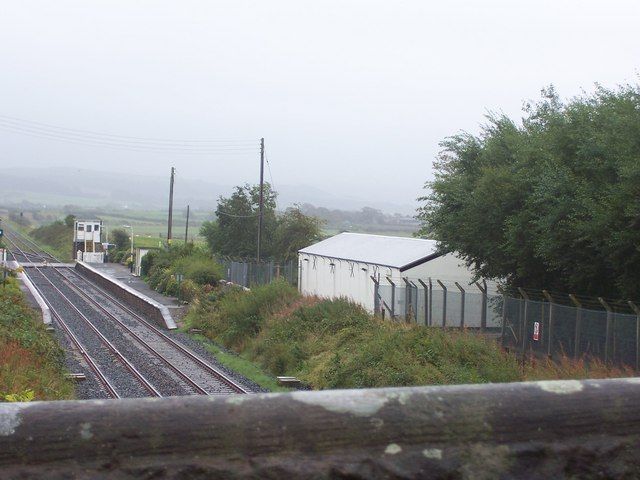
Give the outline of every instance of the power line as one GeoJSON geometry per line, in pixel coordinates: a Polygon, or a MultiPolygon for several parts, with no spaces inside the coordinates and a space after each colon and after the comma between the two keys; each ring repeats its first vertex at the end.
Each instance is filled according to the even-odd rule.
{"type": "Polygon", "coordinates": [[[240,154],[255,153],[258,147],[255,141],[240,140],[233,143],[229,140],[175,140],[145,139],[141,137],[130,137],[99,133],[88,131],[51,126],[37,122],[7,120],[5,116],[0,115],[0,130],[23,135],[90,146],[95,146],[147,152],[164,153],[207,154],[240,154]]]}
{"type": "Polygon", "coordinates": [[[270,167],[270,163],[268,159],[266,149],[265,150],[265,161],[266,161],[270,179],[271,181],[271,188],[274,192],[276,190],[272,175],[272,173],[270,167]]]}
{"type": "Polygon", "coordinates": [[[172,139],[162,138],[142,137],[113,134],[89,130],[79,129],[57,126],[52,124],[22,119],[0,114],[0,121],[8,122],[13,124],[30,126],[36,128],[46,129],[100,137],[108,137],[131,141],[135,140],[143,142],[160,142],[164,144],[169,143],[182,144],[188,144],[192,143],[196,144],[209,143],[223,143],[230,142],[234,144],[242,143],[249,144],[255,144],[255,140],[251,139],[233,139],[229,138],[203,139],[172,139]]]}
{"type": "Polygon", "coordinates": [[[255,218],[259,216],[259,214],[245,215],[236,215],[220,211],[215,213],[217,214],[215,215],[223,215],[228,217],[237,218],[255,218]]]}

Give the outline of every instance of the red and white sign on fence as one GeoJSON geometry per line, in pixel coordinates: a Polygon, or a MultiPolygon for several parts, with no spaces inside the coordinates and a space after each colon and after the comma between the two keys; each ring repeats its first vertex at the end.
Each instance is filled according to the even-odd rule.
{"type": "Polygon", "coordinates": [[[540,337],[540,322],[534,322],[533,335],[533,340],[535,341],[539,341],[540,337]]]}

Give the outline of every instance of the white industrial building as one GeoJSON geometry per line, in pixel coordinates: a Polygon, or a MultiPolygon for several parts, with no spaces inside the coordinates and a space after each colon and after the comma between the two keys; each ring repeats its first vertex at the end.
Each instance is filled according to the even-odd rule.
{"type": "MultiPolygon", "coordinates": [[[[381,286],[377,292],[382,296],[383,288],[387,296],[386,303],[398,311],[412,303],[414,309],[424,303],[426,287],[418,279],[425,281],[433,279],[434,289],[441,293],[432,292],[431,308],[438,307],[438,312],[442,311],[442,289],[436,282],[440,279],[446,286],[449,297],[444,315],[451,318],[447,323],[456,324],[461,309],[460,302],[453,304],[456,295],[460,295],[456,282],[468,292],[467,301],[481,292],[473,284],[473,273],[455,253],[440,253],[435,240],[353,233],[341,233],[299,251],[299,290],[304,294],[328,298],[346,297],[373,312],[376,307],[376,294],[374,278],[381,286]],[[409,280],[413,281],[411,289],[404,290],[409,280]],[[393,306],[390,299],[391,287],[393,291],[393,306]],[[405,296],[415,291],[413,299],[405,296]],[[422,303],[416,301],[422,298],[422,303]]],[[[415,312],[415,316],[426,323],[424,312],[415,312]]],[[[490,290],[495,291],[495,284],[490,284],[490,290]]]]}

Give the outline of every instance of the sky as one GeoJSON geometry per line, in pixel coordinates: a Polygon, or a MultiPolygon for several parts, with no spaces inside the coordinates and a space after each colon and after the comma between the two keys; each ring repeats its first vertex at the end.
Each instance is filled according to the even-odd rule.
{"type": "Polygon", "coordinates": [[[264,177],[276,185],[316,188],[335,196],[387,201],[406,211],[416,208],[425,183],[433,177],[432,164],[445,137],[464,131],[477,133],[488,111],[502,112],[518,120],[524,101],[538,98],[540,89],[552,83],[564,99],[593,90],[595,82],[607,87],[640,81],[640,3],[635,0],[490,1],[268,1],[65,1],[21,0],[0,5],[0,115],[39,123],[63,128],[140,138],[223,141],[224,148],[193,155],[191,151],[128,150],[105,145],[86,145],[16,133],[15,129],[0,129],[0,167],[72,166],[134,174],[168,175],[171,165],[181,177],[228,185],[259,181],[259,138],[264,137],[269,165],[264,177]]]}

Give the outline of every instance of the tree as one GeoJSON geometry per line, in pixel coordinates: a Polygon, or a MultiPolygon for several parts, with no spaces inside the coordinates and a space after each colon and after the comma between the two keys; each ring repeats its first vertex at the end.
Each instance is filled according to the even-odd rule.
{"type": "MultiPolygon", "coordinates": [[[[259,186],[244,185],[236,188],[230,198],[220,197],[215,213],[218,221],[203,222],[200,232],[205,238],[212,252],[225,256],[252,258],[256,257],[259,207],[259,186]]],[[[261,257],[264,259],[289,260],[296,257],[298,250],[318,240],[320,236],[320,224],[317,218],[304,215],[298,208],[292,208],[278,216],[275,209],[277,193],[271,189],[270,184],[265,184],[264,199],[262,250],[261,257]]]]}
{"type": "Polygon", "coordinates": [[[521,286],[620,298],[640,298],[640,127],[640,87],[627,84],[614,91],[598,87],[594,94],[573,99],[564,105],[552,87],[543,91],[542,101],[525,106],[525,117],[520,125],[503,115],[490,115],[479,137],[464,133],[445,139],[436,166],[435,180],[426,185],[430,192],[419,200],[424,202],[418,213],[423,225],[420,235],[436,237],[444,249],[459,252],[479,276],[503,280],[508,286],[521,286]]]}
{"type": "Polygon", "coordinates": [[[130,246],[130,239],[128,233],[122,229],[115,229],[111,231],[111,237],[112,241],[116,246],[116,250],[127,250],[130,246]]]}
{"type": "Polygon", "coordinates": [[[279,217],[273,241],[273,252],[276,257],[285,261],[291,260],[297,258],[297,251],[314,243],[321,239],[320,224],[320,220],[315,217],[304,215],[298,207],[289,208],[279,217]]]}
{"type": "Polygon", "coordinates": [[[72,228],[74,227],[76,218],[74,215],[70,214],[69,214],[65,217],[64,222],[64,223],[67,227],[72,228]]]}
{"type": "MultiPolygon", "coordinates": [[[[220,197],[215,212],[216,222],[204,222],[201,229],[201,234],[205,237],[210,248],[214,252],[224,256],[245,257],[256,257],[259,208],[259,185],[246,185],[236,187],[230,198],[220,197]]],[[[269,184],[265,183],[264,188],[263,233],[262,256],[266,258],[272,255],[271,244],[267,239],[272,238],[276,225],[276,217],[275,210],[277,194],[271,188],[269,184]]]]}

